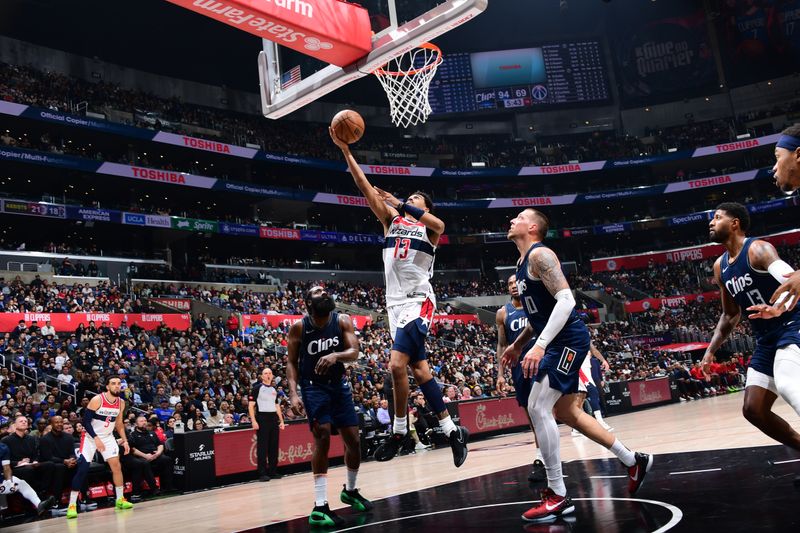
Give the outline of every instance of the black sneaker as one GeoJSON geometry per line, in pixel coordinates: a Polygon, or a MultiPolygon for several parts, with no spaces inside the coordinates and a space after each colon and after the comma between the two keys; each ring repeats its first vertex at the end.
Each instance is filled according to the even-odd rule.
{"type": "Polygon", "coordinates": [[[394,433],[376,449],[374,456],[377,461],[382,462],[388,461],[394,458],[405,443],[409,437],[408,433],[404,435],[394,433]]]}
{"type": "Polygon", "coordinates": [[[541,460],[537,459],[533,463],[532,469],[528,476],[528,481],[532,483],[537,483],[542,482],[547,480],[546,470],[544,464],[541,460]]]}
{"type": "Polygon", "coordinates": [[[469,438],[469,432],[465,426],[457,426],[457,430],[453,432],[449,435],[450,444],[453,454],[454,463],[456,467],[460,467],[466,460],[468,453],[467,443],[469,438]]]}
{"type": "Polygon", "coordinates": [[[259,478],[259,482],[267,482],[271,480],[270,476],[266,475],[261,475],[259,478]]]}
{"type": "Polygon", "coordinates": [[[374,507],[372,503],[361,495],[357,489],[350,491],[346,491],[346,485],[344,485],[339,499],[344,503],[350,505],[355,510],[359,512],[366,512],[371,511],[374,507]]]}
{"type": "Polygon", "coordinates": [[[340,527],[346,524],[345,523],[344,519],[340,517],[330,510],[327,502],[322,506],[315,506],[309,517],[309,523],[311,526],[326,527],[340,527]]]}
{"type": "Polygon", "coordinates": [[[647,473],[651,469],[653,462],[653,455],[636,452],[635,455],[636,462],[633,466],[628,467],[629,481],[629,494],[634,495],[638,491],[642,484],[647,473]]]}
{"type": "Polygon", "coordinates": [[[46,499],[41,501],[37,507],[37,514],[40,515],[44,514],[47,511],[55,506],[56,500],[54,496],[51,496],[46,499]]]}
{"type": "Polygon", "coordinates": [[[270,479],[280,479],[284,476],[282,474],[276,473],[271,473],[269,474],[268,474],[270,479]]]}

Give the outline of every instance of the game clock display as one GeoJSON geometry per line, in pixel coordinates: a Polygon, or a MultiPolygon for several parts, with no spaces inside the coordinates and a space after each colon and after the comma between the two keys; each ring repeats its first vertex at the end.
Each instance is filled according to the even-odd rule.
{"type": "Polygon", "coordinates": [[[522,109],[543,106],[579,104],[602,104],[610,101],[610,96],[606,69],[599,41],[587,41],[547,44],[533,48],[473,53],[461,53],[449,54],[441,65],[431,85],[429,98],[434,114],[439,114],[504,109],[522,109]]]}

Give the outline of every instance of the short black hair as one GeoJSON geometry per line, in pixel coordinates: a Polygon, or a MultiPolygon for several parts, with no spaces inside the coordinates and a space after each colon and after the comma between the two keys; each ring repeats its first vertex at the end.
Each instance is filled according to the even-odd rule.
{"type": "Polygon", "coordinates": [[[793,124],[795,125],[790,126],[782,131],[781,134],[784,135],[796,137],[800,138],[800,123],[793,124]]]}
{"type": "Polygon", "coordinates": [[[740,228],[746,233],[750,228],[751,221],[749,213],[746,207],[741,204],[733,202],[726,202],[718,205],[716,209],[727,213],[732,218],[739,220],[740,228]]]}
{"type": "Polygon", "coordinates": [[[537,219],[537,225],[539,229],[539,238],[543,240],[546,238],[549,228],[550,221],[548,217],[543,213],[533,208],[527,208],[528,211],[532,212],[537,219]]]}
{"type": "Polygon", "coordinates": [[[109,385],[112,379],[120,379],[121,382],[121,380],[118,375],[111,375],[106,377],[106,385],[109,385]]]}
{"type": "Polygon", "coordinates": [[[415,191],[408,197],[415,195],[422,197],[425,203],[426,208],[428,208],[429,212],[433,215],[434,207],[432,197],[428,194],[422,191],[415,191]]]}

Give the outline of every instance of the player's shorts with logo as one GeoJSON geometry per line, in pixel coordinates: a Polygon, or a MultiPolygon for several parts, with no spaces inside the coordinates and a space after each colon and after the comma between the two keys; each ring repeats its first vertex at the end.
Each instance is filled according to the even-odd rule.
{"type": "MultiPolygon", "coordinates": [[[[83,432],[81,437],[80,454],[86,461],[90,463],[94,460],[95,454],[98,451],[93,437],[92,437],[85,432],[83,432]]],[[[103,459],[107,461],[109,458],[118,457],[119,455],[119,448],[116,440],[112,433],[112,435],[99,436],[105,446],[105,450],[101,452],[103,459]]]]}
{"type": "Polygon", "coordinates": [[[390,331],[393,341],[392,349],[409,355],[412,362],[426,360],[425,343],[436,307],[436,301],[434,295],[427,295],[423,301],[413,301],[388,307],[387,311],[389,319],[390,331]]]}
{"type": "Polygon", "coordinates": [[[301,383],[301,395],[310,426],[313,428],[314,424],[331,424],[334,429],[355,426],[359,426],[352,395],[352,390],[346,379],[331,383],[320,382],[303,379],[301,383]]]}
{"type": "Polygon", "coordinates": [[[584,326],[583,332],[577,327],[575,334],[559,335],[558,340],[562,342],[557,345],[552,344],[547,347],[544,356],[540,363],[535,380],[540,383],[545,376],[549,376],[550,387],[568,395],[579,392],[579,375],[581,367],[589,351],[591,340],[584,326]]]}

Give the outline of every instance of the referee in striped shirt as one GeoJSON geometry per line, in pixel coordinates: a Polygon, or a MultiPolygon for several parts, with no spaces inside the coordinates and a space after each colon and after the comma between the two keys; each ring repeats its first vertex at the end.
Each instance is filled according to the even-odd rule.
{"type": "Polygon", "coordinates": [[[261,381],[256,383],[250,393],[249,400],[249,413],[252,424],[257,433],[257,454],[259,481],[265,482],[273,478],[277,479],[281,477],[277,470],[279,443],[279,431],[285,428],[283,417],[280,407],[277,403],[277,390],[272,386],[273,374],[271,368],[265,368],[261,373],[261,381]],[[267,469],[267,458],[269,462],[269,469],[267,469]]]}

